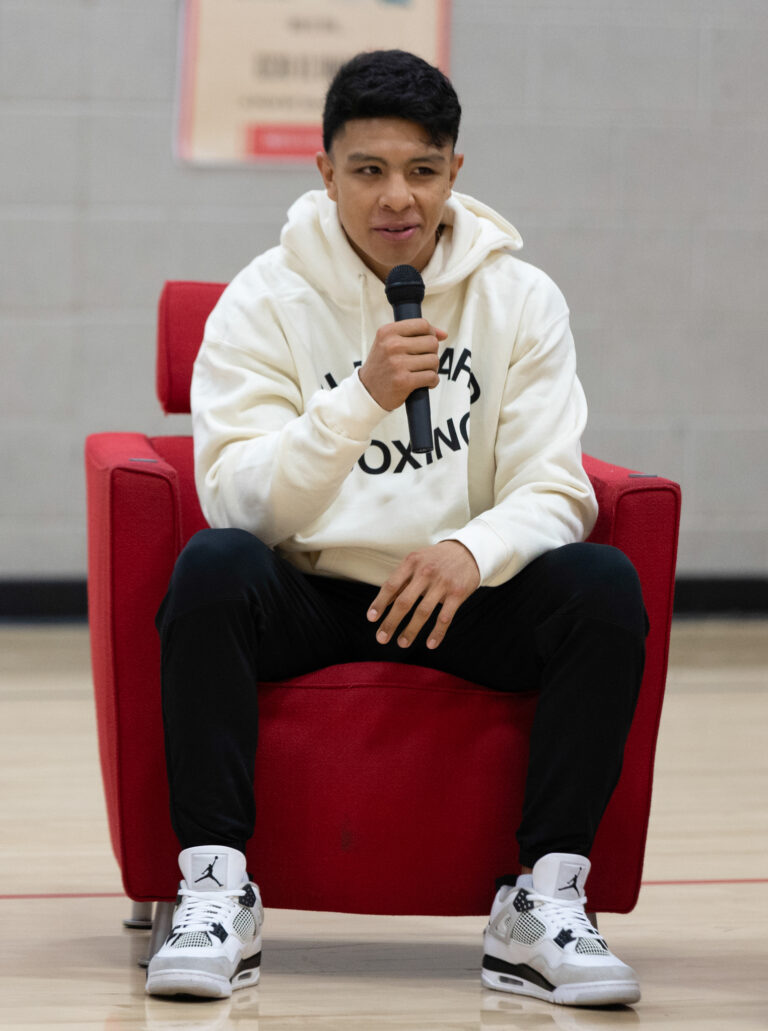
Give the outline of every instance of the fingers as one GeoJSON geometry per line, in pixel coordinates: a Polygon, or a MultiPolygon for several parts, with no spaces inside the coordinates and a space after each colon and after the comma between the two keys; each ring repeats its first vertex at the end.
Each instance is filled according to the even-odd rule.
{"type": "Polygon", "coordinates": [[[435,624],[427,642],[427,648],[432,650],[438,647],[442,642],[459,607],[466,598],[455,596],[450,596],[443,603],[435,624]]]}
{"type": "Polygon", "coordinates": [[[376,623],[396,599],[397,609],[393,607],[388,613],[378,630],[376,636],[379,643],[386,644],[390,639],[392,634],[409,610],[405,605],[401,592],[407,584],[409,578],[407,574],[400,574],[403,569],[402,565],[382,586],[367,613],[368,620],[376,623]],[[395,622],[397,613],[401,613],[399,621],[395,622]]]}
{"type": "Polygon", "coordinates": [[[439,343],[447,338],[447,334],[432,325],[424,319],[413,319],[385,325],[378,330],[374,342],[374,347],[383,351],[388,357],[393,358],[402,356],[437,355],[439,343]]]}
{"type": "Polygon", "coordinates": [[[425,339],[440,341],[447,338],[446,332],[434,326],[425,318],[403,320],[382,326],[380,332],[387,334],[394,333],[398,336],[412,340],[425,339]]]}
{"type": "Polygon", "coordinates": [[[449,601],[439,586],[434,585],[421,594],[420,580],[413,580],[396,596],[388,607],[383,600],[375,601],[368,618],[375,622],[376,617],[371,613],[387,611],[376,633],[376,639],[381,644],[386,644],[397,634],[396,640],[399,647],[406,648],[411,645],[437,608],[442,607],[435,628],[431,634],[427,646],[432,648],[437,647],[444,637],[450,623],[463,598],[449,601]],[[397,632],[410,613],[411,617],[405,626],[397,632]]]}
{"type": "Polygon", "coordinates": [[[439,603],[439,596],[434,591],[427,594],[417,601],[414,595],[417,591],[409,589],[399,596],[395,601],[377,633],[377,640],[381,643],[387,643],[393,635],[397,633],[397,643],[400,648],[408,648],[439,603]],[[412,612],[411,618],[407,625],[398,634],[398,628],[410,612],[412,612]]]}
{"type": "Polygon", "coordinates": [[[437,387],[439,380],[439,343],[447,338],[447,333],[434,327],[425,319],[412,319],[385,325],[377,331],[371,351],[359,371],[360,380],[374,399],[385,409],[391,411],[400,406],[415,389],[437,387]]]}
{"type": "Polygon", "coordinates": [[[479,584],[479,572],[473,556],[457,542],[444,542],[439,545],[408,556],[382,587],[370,607],[367,616],[369,621],[376,622],[384,615],[376,635],[378,643],[387,644],[396,633],[398,647],[406,648],[410,646],[430,618],[437,612],[437,618],[427,641],[427,647],[432,650],[441,644],[459,607],[479,584]],[[397,630],[410,614],[410,618],[402,630],[397,630]]]}

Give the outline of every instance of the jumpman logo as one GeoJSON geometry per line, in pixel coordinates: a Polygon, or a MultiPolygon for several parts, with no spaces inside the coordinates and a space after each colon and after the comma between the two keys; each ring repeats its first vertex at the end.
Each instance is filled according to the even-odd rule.
{"type": "Polygon", "coordinates": [[[198,883],[203,880],[210,879],[214,881],[219,887],[223,887],[222,883],[213,875],[213,868],[219,857],[217,855],[208,866],[200,877],[196,879],[194,883],[198,883]]]}
{"type": "Polygon", "coordinates": [[[566,891],[570,889],[574,890],[578,896],[579,894],[579,890],[577,884],[582,867],[577,872],[569,882],[565,885],[558,888],[558,891],[566,891]]]}

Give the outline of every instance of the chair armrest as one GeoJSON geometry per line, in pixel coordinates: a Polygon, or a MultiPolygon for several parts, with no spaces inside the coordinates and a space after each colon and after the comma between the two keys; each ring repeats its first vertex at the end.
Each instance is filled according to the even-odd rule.
{"type": "Polygon", "coordinates": [[[625,752],[624,766],[632,775],[622,777],[601,824],[593,852],[606,878],[620,884],[634,885],[633,894],[624,901],[619,911],[629,911],[635,903],[642,873],[642,848],[638,852],[637,870],[615,868],[615,860],[605,843],[639,833],[645,838],[649,815],[655,751],[665,686],[674,595],[674,582],[682,493],[678,484],[662,477],[645,475],[586,456],[583,463],[597,495],[599,515],[589,540],[617,547],[629,557],[639,575],[650,626],[646,647],[645,671],[637,707],[625,752]]]}
{"type": "Polygon", "coordinates": [[[100,621],[111,610],[114,583],[119,580],[122,606],[145,610],[149,602],[161,600],[181,542],[178,474],[144,435],[129,433],[106,433],[89,436],[86,442],[86,470],[89,542],[89,610],[92,617],[100,621]]]}
{"type": "Polygon", "coordinates": [[[639,574],[649,615],[653,612],[659,625],[667,625],[672,612],[681,502],[681,490],[678,484],[660,476],[643,474],[584,455],[583,462],[597,496],[599,514],[589,540],[618,547],[630,558],[639,574]]]}
{"type": "MultiPolygon", "coordinates": [[[[584,466],[597,494],[599,513],[590,540],[618,547],[629,557],[638,572],[650,625],[648,638],[644,684],[653,683],[658,685],[659,696],[646,716],[653,722],[658,723],[666,674],[670,632],[674,598],[674,582],[680,517],[681,491],[677,483],[659,476],[642,474],[584,455],[584,466]]],[[[647,697],[642,700],[646,705],[651,702],[647,697]]]]}
{"type": "Polygon", "coordinates": [[[106,433],[89,436],[85,450],[88,524],[88,590],[92,664],[99,733],[99,746],[113,848],[122,869],[121,843],[136,830],[137,812],[122,795],[126,784],[139,797],[147,797],[136,786],[151,782],[151,791],[167,791],[162,759],[162,724],[159,687],[160,647],[152,619],[165,593],[180,546],[179,484],[176,469],[162,458],[145,435],[129,433],[106,433]],[[121,740],[147,744],[131,751],[119,748],[121,740]],[[160,765],[150,758],[160,756],[160,765]]]}

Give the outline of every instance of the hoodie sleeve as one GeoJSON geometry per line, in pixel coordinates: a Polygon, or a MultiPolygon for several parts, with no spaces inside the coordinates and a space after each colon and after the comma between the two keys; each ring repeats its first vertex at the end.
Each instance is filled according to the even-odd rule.
{"type": "Polygon", "coordinates": [[[330,391],[320,389],[304,404],[291,352],[267,298],[248,314],[247,332],[237,323],[243,312],[231,312],[227,322],[214,312],[206,328],[206,335],[194,367],[191,394],[195,456],[195,482],[203,511],[211,527],[240,527],[253,533],[271,547],[303,529],[327,509],[370,442],[373,429],[387,413],[372,399],[355,372],[330,391]],[[257,346],[250,345],[255,333],[257,346]]]}
{"type": "Polygon", "coordinates": [[[585,539],[595,522],[598,509],[593,489],[582,465],[580,439],[586,423],[587,408],[584,393],[576,375],[575,349],[569,323],[569,312],[559,291],[550,281],[549,301],[541,307],[534,302],[525,313],[504,384],[495,448],[494,504],[450,537],[466,545],[477,561],[483,586],[494,586],[504,583],[542,553],[566,544],[585,539]]]}

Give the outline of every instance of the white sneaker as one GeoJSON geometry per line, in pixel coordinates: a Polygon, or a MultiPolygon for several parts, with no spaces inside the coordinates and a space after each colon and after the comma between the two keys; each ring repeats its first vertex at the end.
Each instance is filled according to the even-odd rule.
{"type": "Polygon", "coordinates": [[[171,995],[182,994],[220,998],[228,998],[233,990],[257,984],[260,976],[262,909],[258,886],[247,879],[245,855],[234,849],[219,847],[185,849],[178,858],[183,876],[173,916],[171,932],[148,966],[146,990],[149,995],[171,995]]]}
{"type": "Polygon", "coordinates": [[[488,988],[530,996],[559,1004],[592,1006],[635,1003],[641,996],[636,973],[610,952],[605,941],[586,916],[584,885],[590,869],[589,860],[579,855],[552,853],[541,858],[533,867],[532,886],[505,886],[497,893],[485,933],[482,984],[488,988]]]}

